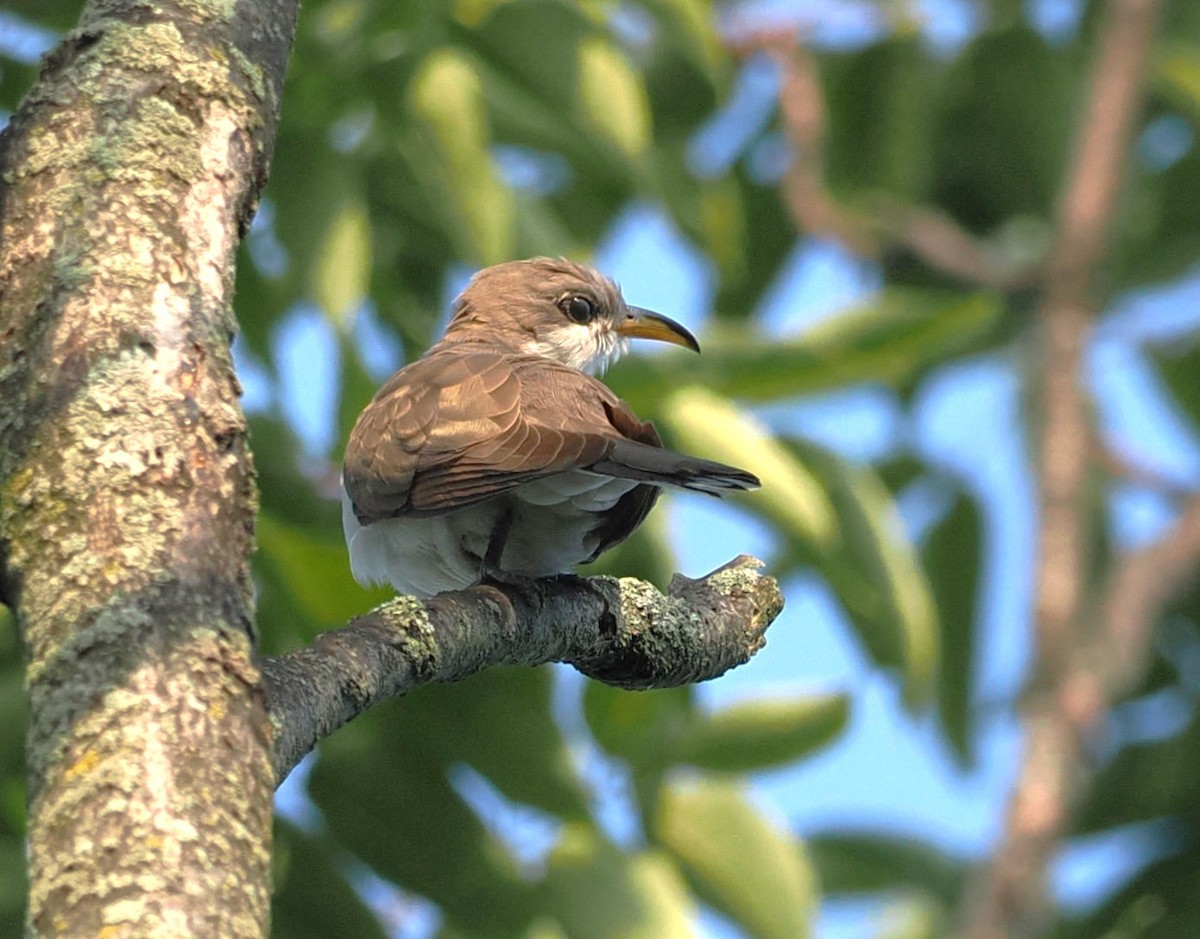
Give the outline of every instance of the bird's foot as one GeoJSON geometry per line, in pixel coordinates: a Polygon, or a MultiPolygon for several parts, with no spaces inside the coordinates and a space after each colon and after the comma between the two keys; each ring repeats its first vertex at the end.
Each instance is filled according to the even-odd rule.
{"type": "Polygon", "coordinates": [[[480,573],[479,586],[490,586],[507,593],[515,593],[525,602],[530,605],[534,605],[540,601],[541,592],[538,586],[538,579],[524,575],[501,571],[485,567],[480,573]]]}
{"type": "Polygon", "coordinates": [[[550,575],[545,579],[552,582],[569,586],[574,586],[586,589],[592,589],[588,578],[582,576],[574,573],[567,572],[550,575]]]}

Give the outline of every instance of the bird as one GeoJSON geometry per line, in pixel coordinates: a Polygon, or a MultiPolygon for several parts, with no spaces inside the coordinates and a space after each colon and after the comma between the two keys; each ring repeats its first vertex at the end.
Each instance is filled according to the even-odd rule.
{"type": "Polygon", "coordinates": [[[422,356],[393,373],[358,416],[345,449],[342,476],[342,518],[352,574],[361,585],[391,585],[398,593],[422,598],[487,582],[526,581],[569,574],[627,538],[644,520],[664,487],[720,495],[759,487],[759,478],[744,470],[665,449],[652,423],[642,421],[597,375],[627,350],[632,337],[663,341],[699,352],[699,343],[686,328],[666,316],[627,304],[615,282],[591,267],[558,257],[503,262],[478,271],[454,302],[444,336],[422,356]]]}

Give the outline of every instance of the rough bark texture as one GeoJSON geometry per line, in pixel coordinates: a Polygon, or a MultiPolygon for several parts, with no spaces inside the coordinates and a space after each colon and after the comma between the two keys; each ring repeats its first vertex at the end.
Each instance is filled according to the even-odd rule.
{"type": "Polygon", "coordinates": [[[279,783],[318,741],[377,702],[402,695],[423,684],[459,680],[492,665],[568,662],[589,676],[616,686],[634,689],[664,688],[712,678],[748,660],[764,643],[763,633],[784,607],[777,581],[759,574],[761,563],[746,555],[696,581],[676,575],[666,597],[644,582],[629,578],[566,578],[533,582],[524,587],[485,586],[441,595],[424,602],[401,596],[338,630],[320,636],[313,646],[264,661],[270,715],[276,730],[275,769],[279,783]]]}
{"type": "Polygon", "coordinates": [[[294,2],[94,0],[75,31],[52,56],[0,142],[0,586],[17,615],[27,649],[30,879],[29,934],[81,936],[262,936],[268,918],[271,805],[270,731],[252,652],[252,603],[247,565],[255,502],[253,473],[231,360],[233,254],[264,180],[296,10],[294,2]]]}

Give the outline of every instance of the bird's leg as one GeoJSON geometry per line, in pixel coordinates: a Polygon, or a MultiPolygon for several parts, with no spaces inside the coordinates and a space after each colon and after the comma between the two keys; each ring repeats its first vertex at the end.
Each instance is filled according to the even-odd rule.
{"type": "Polygon", "coordinates": [[[490,534],[487,547],[481,562],[480,577],[481,581],[490,575],[502,573],[501,563],[506,543],[513,519],[513,511],[511,505],[507,505],[494,525],[490,534]]]}
{"type": "Polygon", "coordinates": [[[498,518],[489,537],[488,545],[481,562],[479,577],[479,584],[512,589],[523,595],[527,601],[531,602],[537,598],[536,582],[534,578],[504,571],[501,565],[504,551],[513,521],[513,509],[509,504],[498,518]]]}

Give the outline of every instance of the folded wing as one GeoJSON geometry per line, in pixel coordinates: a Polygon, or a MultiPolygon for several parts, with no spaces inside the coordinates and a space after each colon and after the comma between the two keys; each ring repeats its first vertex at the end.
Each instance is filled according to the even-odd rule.
{"type": "Polygon", "coordinates": [[[640,420],[603,382],[541,357],[524,357],[487,350],[458,349],[429,355],[400,371],[383,387],[358,420],[347,447],[343,481],[362,525],[387,517],[438,515],[501,495],[537,478],[581,470],[640,482],[597,524],[603,551],[628,535],[643,520],[664,484],[716,495],[759,485],[755,476],[735,468],[665,450],[652,424],[640,420]]]}

